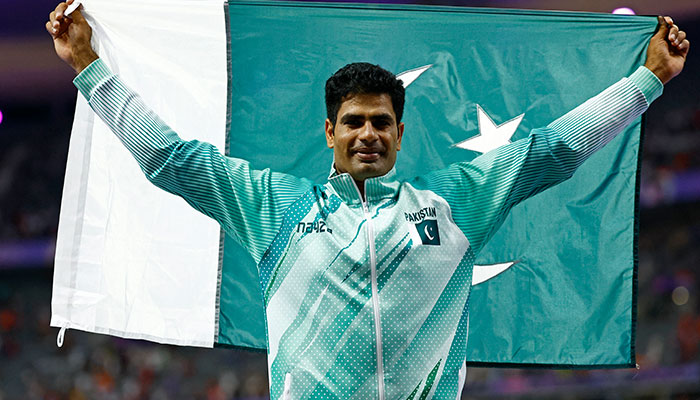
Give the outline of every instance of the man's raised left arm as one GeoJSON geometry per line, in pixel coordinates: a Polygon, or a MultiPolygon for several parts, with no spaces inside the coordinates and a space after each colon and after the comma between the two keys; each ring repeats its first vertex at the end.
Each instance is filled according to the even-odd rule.
{"type": "Polygon", "coordinates": [[[683,68],[689,49],[689,43],[684,32],[679,29],[669,17],[659,17],[659,29],[650,40],[645,64],[628,77],[624,78],[543,128],[534,129],[528,137],[501,147],[478,157],[470,162],[454,164],[445,169],[427,175],[418,179],[414,184],[433,190],[447,200],[451,205],[455,222],[461,227],[477,253],[499,227],[511,208],[520,202],[571,177],[576,169],[596,151],[608,143],[629,124],[641,115],[663,91],[663,85],[679,74],[683,68]]]}

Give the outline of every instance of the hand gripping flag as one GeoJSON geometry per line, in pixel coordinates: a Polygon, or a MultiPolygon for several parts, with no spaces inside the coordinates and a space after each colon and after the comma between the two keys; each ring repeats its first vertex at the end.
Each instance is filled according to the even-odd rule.
{"type": "MultiPolygon", "coordinates": [[[[473,158],[496,147],[527,136],[532,128],[542,127],[642,65],[647,43],[656,26],[656,18],[582,13],[413,6],[267,2],[174,2],[165,8],[131,1],[118,6],[99,0],[84,5],[96,32],[101,56],[184,138],[211,141],[232,156],[249,159],[254,167],[282,171],[324,182],[333,158],[323,138],[324,81],[341,66],[353,61],[369,61],[401,75],[407,90],[405,113],[406,132],[397,165],[398,175],[407,178],[473,158]],[[138,29],[125,22],[143,19],[138,29]]],[[[264,349],[266,331],[257,273],[251,259],[231,238],[220,234],[215,224],[187,207],[181,200],[150,187],[129,155],[79,99],[69,157],[56,258],[52,325],[184,345],[219,345],[264,349]]],[[[640,119],[584,164],[569,180],[518,205],[478,257],[469,309],[468,364],[475,365],[587,367],[634,366],[637,199],[641,126],[640,119]]],[[[416,226],[423,244],[440,245],[436,226],[416,226]]]]}

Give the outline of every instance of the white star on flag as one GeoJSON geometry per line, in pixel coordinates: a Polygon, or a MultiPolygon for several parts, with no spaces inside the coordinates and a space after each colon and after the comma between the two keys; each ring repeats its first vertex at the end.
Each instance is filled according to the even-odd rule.
{"type": "MultiPolygon", "coordinates": [[[[524,113],[510,120],[497,126],[488,114],[477,103],[477,112],[479,131],[479,135],[463,141],[454,145],[460,148],[483,153],[487,152],[507,144],[511,143],[511,139],[524,117],[524,113]]],[[[477,285],[486,281],[498,275],[513,266],[516,262],[507,262],[489,265],[474,265],[473,274],[472,285],[477,285]]]]}
{"type": "Polygon", "coordinates": [[[401,80],[403,84],[404,88],[408,87],[411,83],[417,79],[420,75],[432,66],[432,64],[424,66],[405,71],[397,75],[396,74],[396,78],[401,80]]]}
{"type": "Polygon", "coordinates": [[[524,116],[524,113],[510,120],[499,125],[496,125],[487,113],[477,104],[478,125],[480,134],[476,136],[456,144],[455,146],[464,149],[478,152],[485,153],[509,143],[511,138],[517,129],[524,116]]]}

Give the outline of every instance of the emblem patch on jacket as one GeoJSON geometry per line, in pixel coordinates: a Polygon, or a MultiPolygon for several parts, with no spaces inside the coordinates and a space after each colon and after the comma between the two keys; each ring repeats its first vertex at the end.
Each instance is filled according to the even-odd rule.
{"type": "Polygon", "coordinates": [[[440,245],[440,240],[439,231],[438,227],[437,220],[430,219],[426,219],[421,222],[416,224],[415,225],[417,232],[420,237],[422,244],[427,245],[440,245]]]}

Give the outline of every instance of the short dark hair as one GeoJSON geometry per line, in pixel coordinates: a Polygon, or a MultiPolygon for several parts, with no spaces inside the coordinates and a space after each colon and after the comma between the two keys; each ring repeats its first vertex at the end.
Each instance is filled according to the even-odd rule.
{"type": "Polygon", "coordinates": [[[368,63],[361,62],[348,64],[340,69],[326,81],[325,92],[325,99],[328,119],[335,125],[338,112],[342,103],[349,95],[362,94],[388,94],[391,98],[393,109],[397,119],[397,123],[401,121],[405,98],[405,89],[401,80],[397,79],[395,75],[379,66],[368,63]]]}

